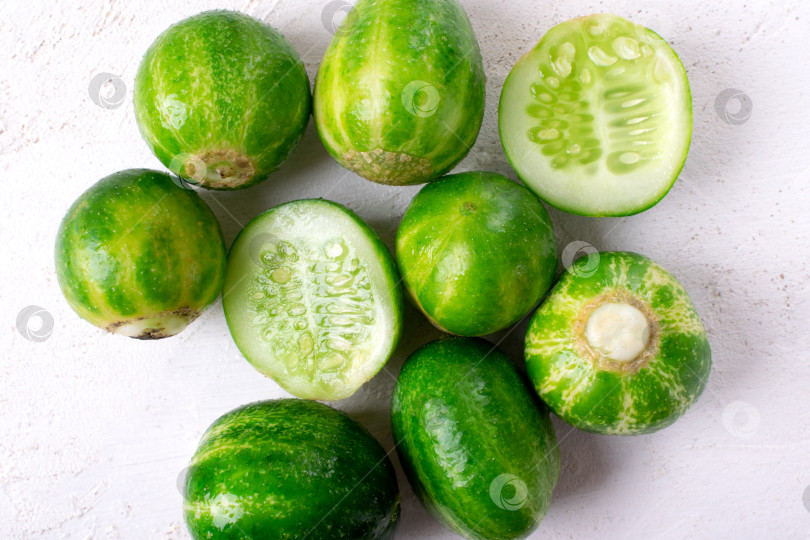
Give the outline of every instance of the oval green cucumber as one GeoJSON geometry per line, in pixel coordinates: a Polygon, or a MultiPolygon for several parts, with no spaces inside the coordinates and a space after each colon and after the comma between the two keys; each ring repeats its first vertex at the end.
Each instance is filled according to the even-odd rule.
{"type": "Polygon", "coordinates": [[[216,218],[197,193],[180,187],[168,174],[146,169],[131,169],[118,172],[101,179],[76,200],[65,215],[57,234],[55,249],[56,274],[62,291],[71,308],[82,318],[111,332],[139,339],[158,339],[178,334],[218,297],[223,284],[226,260],[223,236],[216,218]]]}
{"type": "Polygon", "coordinates": [[[529,312],[550,288],[557,271],[556,244],[552,223],[546,211],[534,195],[524,187],[498,174],[482,172],[469,172],[445,176],[424,187],[413,200],[404,215],[397,232],[396,253],[404,284],[417,305],[436,326],[449,333],[467,336],[478,336],[492,333],[512,325],[529,312]]]}
{"type": "Polygon", "coordinates": [[[344,167],[374,182],[393,185],[425,183],[445,174],[465,156],[475,142],[483,118],[485,87],[485,78],[479,46],[463,8],[456,0],[359,0],[348,15],[326,51],[315,81],[313,113],[320,138],[331,155],[344,167]]]}
{"type": "Polygon", "coordinates": [[[415,351],[404,364],[395,387],[391,404],[391,423],[401,462],[412,487],[424,506],[449,529],[466,538],[475,539],[509,539],[526,537],[535,529],[547,511],[560,470],[559,451],[547,410],[537,399],[522,376],[502,351],[482,339],[468,338],[453,338],[430,343],[415,351]]]}
{"type": "Polygon", "coordinates": [[[571,213],[592,216],[619,216],[635,214],[651,207],[664,197],[676,180],[686,160],[692,134],[692,100],[687,74],[677,55],[662,38],[650,30],[615,15],[598,14],[567,21],[550,29],[535,47],[514,66],[504,84],[499,105],[499,130],[506,156],[522,181],[548,204],[571,213]]]}
{"type": "Polygon", "coordinates": [[[392,538],[399,519],[400,500],[394,468],[380,444],[359,424],[345,414],[322,404],[306,400],[282,399],[249,404],[223,415],[208,428],[191,460],[183,487],[185,519],[193,538],[201,540],[303,538],[344,540],[392,538]]]}
{"type": "Polygon", "coordinates": [[[400,336],[403,313],[403,302],[399,276],[391,254],[373,230],[351,211],[336,203],[320,199],[310,199],[290,202],[271,209],[253,220],[242,230],[230,250],[223,297],[224,312],[233,338],[245,358],[260,372],[272,378],[293,395],[309,399],[334,400],[348,397],[382,368],[394,350],[400,336]]]}
{"type": "Polygon", "coordinates": [[[148,49],[141,62],[135,79],[134,100],[136,119],[142,135],[156,157],[173,172],[192,182],[211,189],[227,190],[247,187],[263,180],[283,163],[301,140],[311,112],[310,82],[299,55],[281,34],[269,26],[246,15],[230,11],[207,11],[176,23],[162,33],[148,49]]]}
{"type": "Polygon", "coordinates": [[[102,178],[76,200],[64,216],[56,236],[56,276],[68,304],[83,319],[110,332],[140,339],[157,339],[175,335],[182,330],[219,296],[225,274],[225,245],[217,219],[199,195],[181,187],[166,173],[144,169],[127,169],[102,178]]]}
{"type": "Polygon", "coordinates": [[[599,252],[598,264],[584,257],[575,262],[561,278],[533,317],[526,335],[525,350],[527,370],[538,394],[556,415],[573,426],[590,432],[626,435],[652,432],[672,424],[695,402],[705,387],[711,367],[710,347],[704,327],[685,289],[670,273],[648,258],[629,252],[599,252]]]}

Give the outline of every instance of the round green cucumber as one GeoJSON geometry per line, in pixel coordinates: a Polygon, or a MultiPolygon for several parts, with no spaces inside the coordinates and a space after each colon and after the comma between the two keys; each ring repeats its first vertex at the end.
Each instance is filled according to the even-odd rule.
{"type": "Polygon", "coordinates": [[[193,538],[202,540],[311,538],[332,540],[385,539],[392,538],[397,525],[400,511],[400,500],[394,468],[380,444],[359,424],[345,414],[322,404],[306,400],[283,399],[249,404],[226,414],[214,422],[205,433],[191,461],[183,486],[185,520],[193,538]]]}
{"type": "Polygon", "coordinates": [[[180,187],[168,174],[144,169],[132,169],[115,173],[100,180],[77,199],[65,215],[57,234],[55,250],[56,274],[62,291],[72,309],[85,320],[108,331],[138,339],[158,339],[178,334],[218,297],[224,280],[226,260],[223,236],[216,218],[197,193],[180,187]]]}
{"type": "Polygon", "coordinates": [[[525,538],[535,529],[546,513],[560,470],[559,451],[548,412],[506,355],[488,342],[477,338],[450,338],[428,344],[414,352],[404,364],[394,390],[391,406],[391,423],[401,462],[413,489],[425,507],[450,530],[470,539],[504,539],[525,538]]]}
{"type": "Polygon", "coordinates": [[[485,78],[479,46],[464,10],[456,0],[359,0],[347,16],[326,52],[316,77],[314,95],[314,117],[320,138],[331,155],[344,167],[374,182],[392,185],[425,183],[445,174],[466,155],[475,142],[483,117],[485,90],[485,78]]]}
{"type": "Polygon", "coordinates": [[[404,284],[417,305],[436,326],[449,333],[467,336],[478,336],[492,333],[512,325],[529,312],[542,298],[553,282],[557,268],[556,245],[552,223],[543,206],[528,189],[496,173],[469,172],[445,176],[424,187],[413,200],[404,215],[397,233],[396,252],[404,284]]]}
{"type": "Polygon", "coordinates": [[[257,370],[270,377],[295,396],[311,399],[336,400],[348,397],[382,368],[394,350],[400,336],[403,313],[403,298],[397,270],[391,254],[373,230],[351,211],[336,203],[320,199],[311,199],[290,202],[271,209],[253,220],[242,230],[230,250],[224,288],[223,307],[231,333],[240,351],[257,370]]]}
{"type": "Polygon", "coordinates": [[[599,252],[598,264],[584,257],[575,262],[561,278],[533,317],[526,335],[525,352],[528,373],[538,394],[557,416],[574,426],[589,432],[626,435],[653,432],[672,424],[695,402],[705,387],[711,367],[710,347],[704,327],[685,289],[670,273],[648,258],[629,252],[599,252]]]}
{"type": "Polygon", "coordinates": [[[142,135],[157,158],[173,172],[192,182],[211,189],[228,190],[247,187],[263,180],[283,163],[301,140],[311,112],[310,82],[298,54],[281,34],[272,28],[244,14],[228,11],[208,11],[183,20],[164,31],[149,48],[142,60],[135,79],[134,100],[136,119],[142,135]]]}
{"type": "Polygon", "coordinates": [[[686,159],[692,132],[692,100],[686,72],[677,55],[662,38],[650,30],[615,15],[599,14],[571,20],[555,26],[545,34],[537,45],[514,66],[504,84],[499,105],[499,131],[506,156],[523,182],[548,204],[571,213],[592,216],[619,216],[635,214],[651,207],[663,198],[678,177],[686,159]]]}

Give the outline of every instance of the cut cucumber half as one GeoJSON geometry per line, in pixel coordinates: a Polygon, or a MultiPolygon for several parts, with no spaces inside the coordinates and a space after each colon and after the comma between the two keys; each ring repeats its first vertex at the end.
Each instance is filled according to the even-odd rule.
{"type": "Polygon", "coordinates": [[[535,47],[516,64],[505,81],[499,104],[499,132],[507,158],[523,182],[548,204],[570,213],[592,216],[619,216],[636,214],[653,206],[664,197],[677,178],[686,160],[692,132],[692,100],[686,72],[677,55],[665,41],[651,30],[615,15],[597,14],[564,22],[550,29],[535,47]]]}
{"type": "Polygon", "coordinates": [[[245,357],[257,370],[273,379],[293,395],[306,399],[336,400],[348,397],[382,368],[396,347],[401,332],[403,301],[399,277],[392,255],[373,230],[351,211],[336,203],[320,199],[310,199],[290,202],[274,208],[255,218],[242,230],[230,250],[224,288],[223,307],[230,331],[237,346],[245,357]]]}

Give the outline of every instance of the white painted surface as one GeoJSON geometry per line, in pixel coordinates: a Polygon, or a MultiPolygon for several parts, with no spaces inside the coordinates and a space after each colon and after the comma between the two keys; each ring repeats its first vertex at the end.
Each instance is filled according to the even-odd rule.
{"type": "MultiPolygon", "coordinates": [[[[593,12],[612,11],[649,25],[670,40],[688,68],[694,97],[695,125],[692,150],[681,178],[663,202],[648,212],[627,219],[588,219],[551,211],[562,247],[579,240],[601,249],[629,249],[648,255],[673,272],[689,290],[709,330],[715,365],[705,394],[680,422],[656,434],[630,438],[587,435],[556,421],[564,466],[550,511],[534,538],[806,538],[810,536],[810,354],[810,212],[808,130],[810,123],[810,4],[801,1],[563,2],[465,0],[482,48],[488,77],[486,117],[478,143],[458,170],[487,169],[513,176],[503,156],[496,132],[496,106],[500,87],[511,66],[554,23],[593,12]],[[736,126],[725,122],[715,112],[715,97],[728,87],[742,90],[754,104],[750,119],[736,126]]],[[[58,0],[54,2],[3,2],[0,8],[0,168],[4,190],[0,292],[3,324],[0,370],[0,537],[187,538],[176,481],[204,429],[220,414],[249,401],[285,395],[272,381],[262,378],[241,357],[230,339],[219,303],[179,337],[150,343],[109,335],[78,319],[62,298],[54,275],[52,245],[60,218],[74,199],[100,177],[129,166],[162,168],[140,139],[130,106],[132,82],[141,54],[165,26],[204,9],[224,6],[243,11],[280,28],[300,52],[312,77],[331,36],[320,19],[325,2],[292,0],[253,2],[180,0],[171,2],[58,0]],[[106,110],[89,99],[88,84],[101,71],[120,75],[127,92],[122,106],[106,110]],[[56,321],[49,339],[29,342],[16,328],[17,313],[30,305],[42,306],[56,321]]],[[[286,166],[265,184],[242,192],[204,195],[221,221],[228,243],[249,219],[273,205],[299,197],[324,196],[353,207],[391,244],[399,217],[418,188],[379,187],[344,171],[324,152],[311,125],[302,144],[286,166]]],[[[391,448],[387,409],[395,375],[406,355],[436,334],[420,316],[409,311],[406,337],[389,367],[352,398],[339,403],[391,448]]],[[[452,538],[420,507],[400,474],[404,505],[400,538],[452,538]]],[[[513,358],[521,357],[522,325],[502,342],[513,358]]]]}

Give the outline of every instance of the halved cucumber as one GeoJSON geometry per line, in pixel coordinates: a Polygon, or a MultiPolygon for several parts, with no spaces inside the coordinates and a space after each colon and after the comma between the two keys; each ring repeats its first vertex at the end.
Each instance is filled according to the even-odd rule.
{"type": "Polygon", "coordinates": [[[663,198],[678,177],[686,158],[692,133],[692,102],[686,71],[675,52],[662,38],[650,30],[615,15],[597,14],[564,22],[549,30],[536,46],[516,64],[505,81],[499,104],[499,131],[506,156],[523,182],[550,205],[571,213],[593,216],[618,216],[635,214],[651,207],[663,198]]]}
{"type": "Polygon", "coordinates": [[[389,251],[376,234],[355,214],[339,204],[320,199],[309,199],[290,202],[271,209],[250,222],[238,236],[229,253],[223,299],[224,312],[233,338],[243,355],[260,372],[272,378],[293,395],[307,399],[335,400],[348,397],[381,369],[395,348],[401,331],[403,302],[397,269],[389,251]]]}

